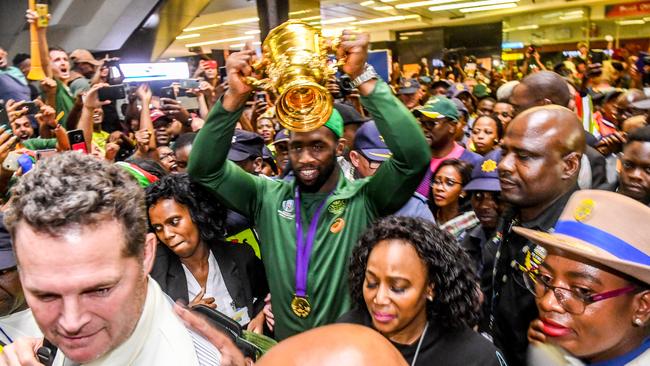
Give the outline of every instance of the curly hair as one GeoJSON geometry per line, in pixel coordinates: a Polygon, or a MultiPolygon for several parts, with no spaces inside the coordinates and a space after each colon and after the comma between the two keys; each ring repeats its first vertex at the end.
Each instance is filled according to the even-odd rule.
{"type": "Polygon", "coordinates": [[[374,247],[381,241],[395,239],[404,241],[412,245],[427,268],[427,282],[433,287],[435,295],[432,301],[426,301],[427,320],[435,320],[436,324],[446,329],[456,329],[464,327],[472,327],[477,324],[479,317],[479,289],[476,276],[469,257],[463,249],[458,245],[453,237],[426,220],[411,217],[389,216],[374,223],[360,238],[352,253],[349,269],[349,284],[353,302],[361,309],[366,309],[363,291],[367,261],[374,247]]]}
{"type": "Polygon", "coordinates": [[[143,191],[135,180],[122,168],[91,156],[73,152],[59,153],[40,163],[28,174],[24,175],[12,189],[12,198],[4,218],[6,226],[14,240],[17,226],[21,222],[28,224],[32,230],[59,238],[67,228],[84,227],[111,220],[118,220],[123,226],[126,246],[123,254],[128,257],[140,257],[144,252],[144,244],[147,231],[147,225],[143,191]]]}
{"type": "MultiPolygon", "coordinates": [[[[155,204],[159,201],[165,199],[172,199],[178,203],[187,207],[189,211],[192,222],[197,226],[201,240],[206,243],[225,237],[225,228],[226,212],[225,208],[221,206],[213,195],[202,186],[192,181],[188,174],[171,174],[163,177],[146,188],[146,205],[147,211],[155,204]]],[[[151,225],[149,230],[153,232],[151,225]]]]}

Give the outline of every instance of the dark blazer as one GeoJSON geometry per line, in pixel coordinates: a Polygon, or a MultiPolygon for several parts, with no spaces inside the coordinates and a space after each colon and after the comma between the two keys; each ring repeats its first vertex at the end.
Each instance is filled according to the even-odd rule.
{"type": "MultiPolygon", "coordinates": [[[[247,244],[236,244],[220,241],[216,241],[208,244],[218,264],[227,289],[237,308],[247,306],[248,314],[251,319],[259,313],[264,307],[264,299],[269,292],[265,271],[261,260],[255,256],[253,249],[247,244]]],[[[185,303],[189,303],[187,280],[179,257],[163,244],[159,243],[157,248],[156,257],[151,275],[159,284],[164,292],[174,300],[182,299],[185,303]]]]}

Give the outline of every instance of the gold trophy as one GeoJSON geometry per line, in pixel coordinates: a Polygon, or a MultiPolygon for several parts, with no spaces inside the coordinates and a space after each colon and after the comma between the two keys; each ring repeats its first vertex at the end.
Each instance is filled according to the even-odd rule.
{"type": "Polygon", "coordinates": [[[279,122],[287,129],[298,132],[305,132],[314,130],[326,123],[332,113],[333,99],[330,93],[324,86],[329,77],[335,73],[335,69],[328,65],[327,51],[330,47],[317,29],[302,21],[290,20],[273,29],[268,35],[262,45],[263,54],[262,60],[253,67],[266,78],[259,80],[251,77],[246,80],[255,88],[270,91],[278,96],[275,106],[279,122]]]}

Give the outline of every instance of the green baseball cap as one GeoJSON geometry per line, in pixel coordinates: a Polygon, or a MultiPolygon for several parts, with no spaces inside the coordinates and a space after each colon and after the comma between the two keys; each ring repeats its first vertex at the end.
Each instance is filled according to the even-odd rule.
{"type": "Polygon", "coordinates": [[[337,109],[333,109],[330,117],[324,126],[328,128],[335,134],[337,138],[341,138],[343,134],[344,124],[343,119],[337,109]]]}
{"type": "Polygon", "coordinates": [[[474,96],[478,97],[476,98],[481,98],[489,96],[491,91],[486,85],[478,83],[474,88],[473,91],[474,96]]]}
{"type": "Polygon", "coordinates": [[[459,117],[458,111],[454,103],[445,97],[437,96],[430,99],[425,105],[418,108],[413,111],[415,116],[423,115],[427,117],[432,119],[436,119],[445,117],[455,121],[457,121],[459,117]]]}

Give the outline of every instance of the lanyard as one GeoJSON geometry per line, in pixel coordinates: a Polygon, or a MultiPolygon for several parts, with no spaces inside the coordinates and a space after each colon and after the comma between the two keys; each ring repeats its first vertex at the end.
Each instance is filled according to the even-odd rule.
{"type": "Polygon", "coordinates": [[[317,225],[323,208],[331,193],[322,201],[316,210],[309,224],[309,228],[306,238],[303,234],[302,217],[301,215],[300,194],[299,190],[296,186],[294,202],[296,218],[296,265],[295,274],[296,290],[295,294],[299,297],[306,297],[307,276],[312,248],[314,243],[317,229],[317,225]]]}

